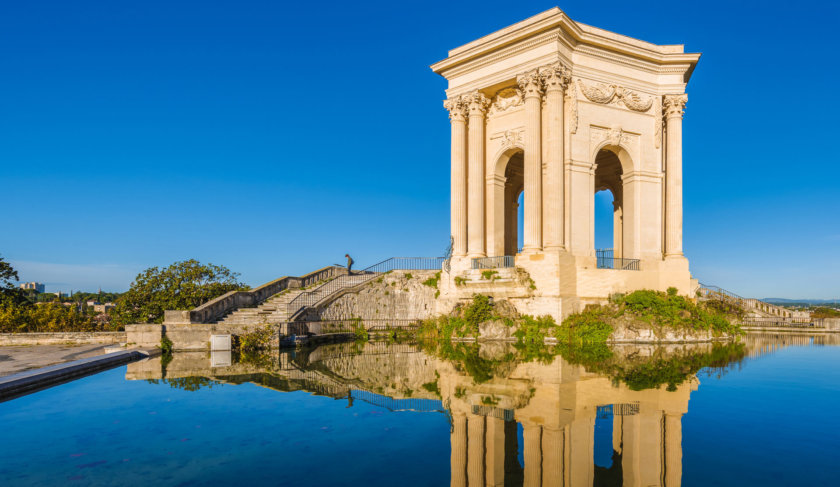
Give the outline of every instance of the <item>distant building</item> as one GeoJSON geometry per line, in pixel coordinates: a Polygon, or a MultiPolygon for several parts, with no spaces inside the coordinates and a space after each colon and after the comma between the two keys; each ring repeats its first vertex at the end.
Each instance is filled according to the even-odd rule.
{"type": "Polygon", "coordinates": [[[45,286],[43,283],[33,282],[29,282],[25,283],[21,283],[20,288],[24,290],[34,290],[40,293],[45,292],[45,286]]]}
{"type": "Polygon", "coordinates": [[[110,310],[114,308],[115,308],[115,304],[110,302],[106,302],[108,303],[94,305],[93,308],[96,313],[106,313],[110,310]]]}

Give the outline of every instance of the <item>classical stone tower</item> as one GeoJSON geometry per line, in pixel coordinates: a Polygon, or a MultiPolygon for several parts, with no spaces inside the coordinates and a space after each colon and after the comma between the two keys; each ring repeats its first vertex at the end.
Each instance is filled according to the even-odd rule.
{"type": "Polygon", "coordinates": [[[575,22],[557,7],[450,51],[449,56],[431,67],[449,81],[444,107],[449,111],[451,126],[451,226],[453,253],[442,298],[445,306],[479,291],[511,299],[522,312],[564,316],[591,302],[601,302],[612,294],[645,288],[663,290],[672,286],[689,295],[694,287],[682,249],[682,118],[686,100],[685,87],[700,55],[684,52],[682,45],[656,45],[575,22]],[[595,251],[594,196],[600,190],[610,190],[614,199],[613,248],[595,251]],[[518,196],[524,197],[523,226],[520,239],[518,196]]]}

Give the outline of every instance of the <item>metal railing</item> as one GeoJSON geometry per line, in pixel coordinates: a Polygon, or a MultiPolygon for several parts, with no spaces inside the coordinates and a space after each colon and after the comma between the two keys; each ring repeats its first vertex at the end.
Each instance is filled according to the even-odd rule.
{"type": "Polygon", "coordinates": [[[514,267],[514,256],[492,256],[494,257],[472,258],[472,269],[485,269],[506,268],[510,268],[514,267]]]}
{"type": "Polygon", "coordinates": [[[815,327],[814,321],[809,318],[777,317],[744,317],[741,324],[745,326],[764,327],[794,327],[798,328],[815,327]]]}
{"type": "Polygon", "coordinates": [[[394,270],[440,270],[447,258],[443,257],[393,257],[366,268],[361,271],[363,273],[382,273],[394,270]]]}
{"type": "Polygon", "coordinates": [[[337,277],[311,290],[302,293],[290,301],[287,305],[287,319],[291,320],[304,308],[313,306],[327,297],[343,289],[356,286],[370,281],[377,275],[395,270],[440,270],[446,259],[442,257],[393,257],[358,271],[354,271],[350,274],[337,277]]]}
{"type": "Polygon", "coordinates": [[[639,259],[615,258],[613,249],[598,249],[596,251],[597,269],[604,269],[629,270],[640,270],[640,263],[639,259]]]}
{"type": "Polygon", "coordinates": [[[364,390],[354,389],[350,391],[350,396],[354,399],[363,401],[375,406],[381,407],[395,412],[400,411],[425,412],[446,412],[440,400],[421,398],[410,398],[398,399],[364,390]]]}

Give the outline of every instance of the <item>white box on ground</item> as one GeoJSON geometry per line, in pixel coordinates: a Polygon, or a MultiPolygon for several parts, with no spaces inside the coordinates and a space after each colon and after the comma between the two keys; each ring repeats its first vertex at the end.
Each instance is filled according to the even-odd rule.
{"type": "Polygon", "coordinates": [[[211,351],[227,351],[231,350],[232,346],[231,341],[232,343],[231,334],[226,334],[224,335],[211,335],[210,340],[210,347],[211,351]]]}

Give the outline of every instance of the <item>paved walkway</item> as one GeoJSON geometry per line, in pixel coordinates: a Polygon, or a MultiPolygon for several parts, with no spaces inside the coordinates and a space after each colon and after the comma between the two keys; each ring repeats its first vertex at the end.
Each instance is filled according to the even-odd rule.
{"type": "Polygon", "coordinates": [[[90,357],[102,355],[106,347],[113,346],[108,344],[91,344],[87,345],[49,345],[27,346],[0,346],[0,377],[28,370],[90,357]]]}

